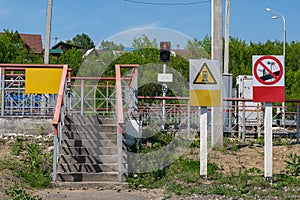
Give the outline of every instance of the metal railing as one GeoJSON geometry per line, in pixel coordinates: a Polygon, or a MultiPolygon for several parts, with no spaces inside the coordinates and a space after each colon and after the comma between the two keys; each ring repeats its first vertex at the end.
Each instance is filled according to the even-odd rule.
{"type": "Polygon", "coordinates": [[[53,164],[53,168],[52,181],[56,181],[57,167],[57,163],[59,159],[60,154],[59,152],[62,139],[62,134],[64,122],[67,110],[67,95],[68,97],[67,91],[68,93],[67,86],[67,75],[68,67],[69,66],[65,65],[61,68],[63,68],[58,94],[55,108],[55,112],[53,118],[53,122],[52,122],[54,129],[54,145],[53,164]]]}
{"type": "MultiPolygon", "coordinates": [[[[58,95],[48,94],[25,94],[25,67],[58,67],[58,65],[30,65],[0,64],[1,70],[0,79],[1,87],[1,116],[46,116],[50,117],[54,116],[55,109],[58,95]]],[[[116,77],[103,78],[89,77],[70,77],[70,81],[66,86],[68,90],[68,94],[65,105],[70,113],[84,115],[96,114],[97,115],[115,115],[117,106],[115,85],[116,77]]],[[[263,121],[264,109],[263,104],[253,104],[251,99],[223,99],[231,102],[228,106],[224,106],[224,112],[230,113],[230,118],[224,119],[225,123],[224,132],[244,139],[248,135],[254,135],[259,136],[263,134],[263,121]]],[[[124,118],[141,117],[143,124],[148,126],[161,123],[161,112],[162,106],[158,103],[148,104],[137,106],[137,101],[133,100],[137,93],[137,85],[133,84],[132,74],[137,77],[137,71],[131,71],[130,73],[121,75],[121,81],[123,104],[125,114],[124,118]]],[[[284,112],[275,106],[273,110],[273,128],[275,134],[286,135],[295,135],[299,138],[299,100],[287,100],[287,103],[293,103],[293,106],[286,106],[284,112]]],[[[186,100],[181,100],[181,104],[174,104],[170,103],[166,105],[166,123],[170,125],[174,128],[187,128],[187,119],[190,119],[191,130],[198,131],[199,125],[199,108],[188,108],[188,98],[180,97],[186,100]]],[[[155,97],[152,102],[161,102],[163,97],[155,97]]],[[[140,102],[151,97],[139,97],[140,102]]]]}
{"type": "Polygon", "coordinates": [[[57,94],[25,94],[25,84],[26,80],[25,73],[26,68],[57,68],[59,65],[52,65],[30,64],[0,64],[1,72],[0,84],[1,86],[1,117],[10,116],[35,116],[52,117],[54,113],[57,94]]]}
{"type": "Polygon", "coordinates": [[[129,120],[133,114],[135,110],[135,104],[137,107],[137,75],[138,65],[115,65],[116,79],[115,87],[116,89],[116,101],[117,131],[117,135],[118,157],[118,181],[122,183],[122,174],[127,172],[127,166],[125,167],[125,171],[122,170],[123,160],[123,153],[124,149],[123,144],[123,132],[124,122],[125,120],[129,120]],[[121,75],[121,68],[128,68],[132,69],[130,74],[130,78],[129,79],[121,75]],[[125,91],[126,95],[124,95],[122,91],[123,85],[128,86],[126,90],[125,91]],[[128,97],[124,99],[124,103],[123,100],[123,96],[128,96],[128,97]],[[127,114],[124,115],[124,114],[127,110],[127,114]]]}

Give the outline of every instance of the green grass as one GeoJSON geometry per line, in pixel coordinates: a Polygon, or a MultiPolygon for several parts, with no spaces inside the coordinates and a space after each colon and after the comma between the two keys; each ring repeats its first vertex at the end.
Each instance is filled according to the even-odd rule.
{"type": "Polygon", "coordinates": [[[16,138],[14,142],[11,146],[12,155],[0,161],[0,170],[10,170],[15,177],[20,179],[22,183],[20,187],[16,182],[9,188],[4,192],[12,198],[10,199],[21,200],[38,200],[42,198],[37,197],[31,197],[24,188],[46,188],[50,186],[51,180],[50,174],[52,170],[52,156],[53,152],[48,152],[45,150],[47,141],[41,141],[37,139],[28,140],[23,138],[16,138]]]}
{"type": "Polygon", "coordinates": [[[5,193],[11,197],[12,199],[13,200],[42,200],[42,198],[37,196],[32,197],[27,191],[26,193],[26,190],[22,188],[16,183],[14,183],[12,187],[6,190],[5,189],[5,193]]]}
{"type": "MultiPolygon", "coordinates": [[[[237,171],[233,171],[225,174],[219,166],[214,163],[208,162],[208,174],[207,178],[200,177],[200,164],[199,160],[190,160],[183,156],[176,160],[168,166],[160,170],[152,172],[139,174],[138,173],[129,175],[128,182],[131,187],[138,188],[165,188],[167,197],[172,194],[183,195],[190,195],[194,194],[205,195],[218,195],[225,196],[229,198],[258,199],[271,199],[275,198],[280,199],[300,199],[300,178],[298,174],[298,170],[300,166],[298,155],[294,154],[289,156],[287,162],[286,160],[288,170],[282,174],[273,176],[272,185],[265,178],[262,170],[254,167],[246,170],[241,168],[237,171]]],[[[238,152],[238,143],[234,140],[226,140],[226,148],[219,150],[222,154],[238,152]],[[227,150],[229,146],[231,150],[227,150]]],[[[193,142],[190,148],[190,152],[194,151],[193,149],[199,148],[198,142],[193,142]]],[[[254,142],[258,144],[263,144],[261,137],[254,142]]],[[[139,151],[144,152],[142,145],[139,151]]],[[[159,142],[158,145],[163,145],[164,142],[159,142]]],[[[151,148],[146,151],[151,151],[151,148]]],[[[159,137],[165,137],[160,135],[159,137]]]]}

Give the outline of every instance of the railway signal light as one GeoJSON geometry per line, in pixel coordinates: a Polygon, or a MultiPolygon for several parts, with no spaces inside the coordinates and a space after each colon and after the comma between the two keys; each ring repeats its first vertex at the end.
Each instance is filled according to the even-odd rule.
{"type": "Polygon", "coordinates": [[[160,59],[162,62],[166,62],[170,61],[170,57],[171,43],[169,42],[163,41],[165,42],[160,42],[160,59]]]}

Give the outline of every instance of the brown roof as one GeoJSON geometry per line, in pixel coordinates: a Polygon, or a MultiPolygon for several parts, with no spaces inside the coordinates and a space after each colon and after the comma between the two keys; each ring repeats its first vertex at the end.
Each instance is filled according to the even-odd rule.
{"type": "Polygon", "coordinates": [[[21,39],[23,39],[27,46],[28,45],[35,53],[39,54],[42,54],[43,47],[42,46],[42,39],[41,35],[35,34],[19,34],[21,39]]]}
{"type": "MultiPolygon", "coordinates": [[[[42,41],[42,36],[38,34],[20,34],[19,32],[19,36],[25,43],[27,48],[31,49],[37,54],[42,54],[43,50],[42,41]]],[[[4,33],[2,32],[0,32],[0,35],[4,33]]]]}

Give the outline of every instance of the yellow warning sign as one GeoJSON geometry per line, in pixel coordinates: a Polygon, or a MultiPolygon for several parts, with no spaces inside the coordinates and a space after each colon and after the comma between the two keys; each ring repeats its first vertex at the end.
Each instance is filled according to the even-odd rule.
{"type": "Polygon", "coordinates": [[[220,102],[221,96],[221,91],[219,90],[190,90],[190,105],[193,106],[210,106],[219,107],[221,104],[221,100],[220,102]]]}
{"type": "Polygon", "coordinates": [[[217,84],[217,83],[214,77],[206,63],[204,63],[202,67],[196,77],[194,81],[193,80],[193,84],[217,84]]]}
{"type": "Polygon", "coordinates": [[[25,93],[28,94],[57,94],[59,89],[62,73],[62,69],[60,68],[53,68],[49,69],[45,68],[27,68],[25,72],[26,81],[25,84],[25,93]]]}

